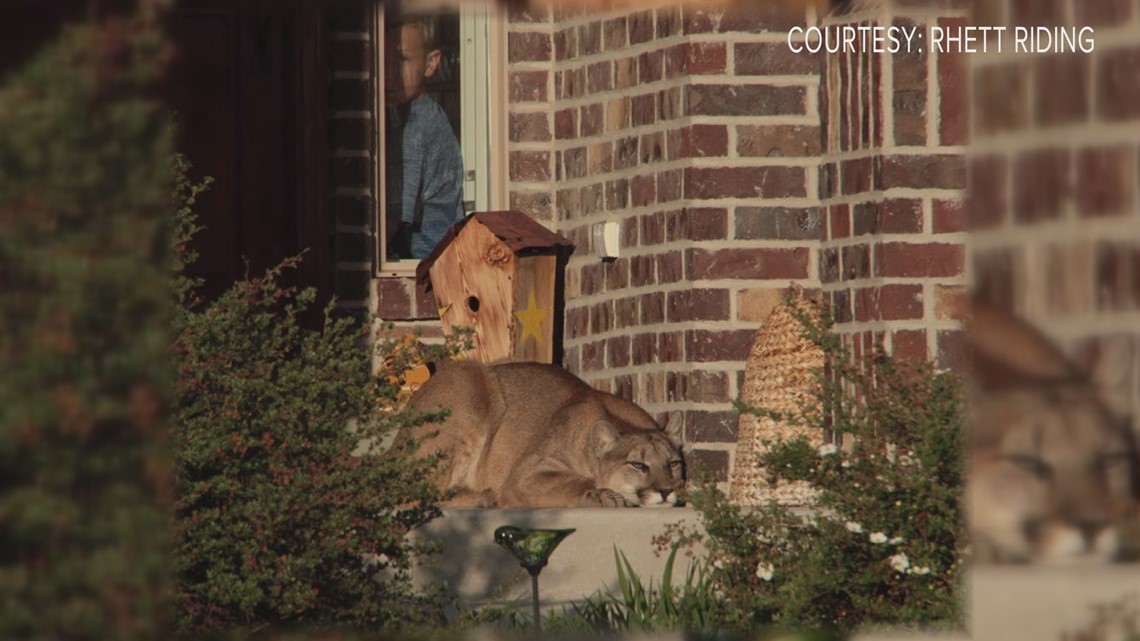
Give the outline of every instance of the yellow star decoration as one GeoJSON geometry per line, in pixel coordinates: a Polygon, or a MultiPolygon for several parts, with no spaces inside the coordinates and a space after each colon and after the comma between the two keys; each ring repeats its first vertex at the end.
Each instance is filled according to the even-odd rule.
{"type": "Polygon", "coordinates": [[[534,335],[536,346],[541,347],[543,343],[541,327],[548,314],[547,310],[538,308],[533,290],[530,291],[527,308],[521,311],[516,311],[515,314],[521,323],[523,331],[520,343],[524,345],[528,337],[534,335]]]}

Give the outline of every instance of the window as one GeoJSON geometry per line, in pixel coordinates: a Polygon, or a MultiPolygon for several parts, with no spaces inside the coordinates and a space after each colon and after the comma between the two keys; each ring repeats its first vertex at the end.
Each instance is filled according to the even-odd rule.
{"type": "Polygon", "coordinates": [[[495,87],[505,86],[505,29],[497,7],[462,3],[455,7],[421,12],[394,2],[378,9],[377,120],[376,222],[379,275],[408,275],[454,221],[471,212],[505,207],[506,105],[494,96],[505,95],[495,87]]]}

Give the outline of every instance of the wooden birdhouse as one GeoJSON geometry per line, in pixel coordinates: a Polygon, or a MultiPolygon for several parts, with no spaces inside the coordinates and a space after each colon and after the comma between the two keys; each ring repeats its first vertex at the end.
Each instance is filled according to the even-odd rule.
{"type": "Polygon", "coordinates": [[[571,242],[518,211],[477,212],[452,226],[430,254],[417,265],[417,281],[434,294],[444,331],[450,334],[455,327],[473,327],[475,332],[475,344],[472,356],[483,362],[506,360],[555,363],[560,361],[563,323],[563,279],[565,262],[573,248],[571,242]]]}

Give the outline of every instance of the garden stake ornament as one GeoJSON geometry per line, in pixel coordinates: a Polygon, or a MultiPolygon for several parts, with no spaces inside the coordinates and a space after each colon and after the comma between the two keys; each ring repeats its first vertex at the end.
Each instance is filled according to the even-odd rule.
{"type": "Polygon", "coordinates": [[[541,638],[541,630],[539,610],[539,598],[538,577],[543,567],[547,565],[548,558],[561,541],[575,531],[575,529],[530,529],[511,526],[501,526],[494,531],[494,541],[512,553],[531,576],[532,592],[532,602],[534,621],[534,634],[536,640],[541,638]]]}

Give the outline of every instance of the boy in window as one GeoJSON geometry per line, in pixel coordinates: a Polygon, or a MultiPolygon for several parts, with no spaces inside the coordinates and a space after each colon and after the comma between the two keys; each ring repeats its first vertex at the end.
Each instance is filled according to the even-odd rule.
{"type": "Polygon", "coordinates": [[[452,224],[463,217],[462,192],[463,170],[460,146],[445,112],[426,92],[425,83],[439,71],[442,54],[437,39],[437,20],[431,16],[406,16],[389,34],[388,71],[385,75],[388,105],[395,107],[395,127],[389,137],[390,143],[399,145],[388,158],[401,162],[390,162],[388,228],[389,258],[422,258],[427,256],[452,224]]]}

